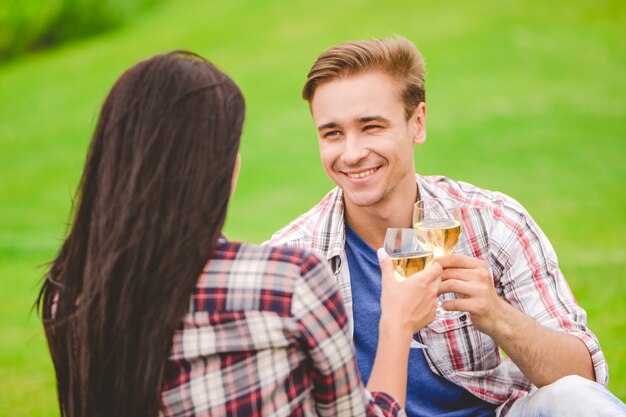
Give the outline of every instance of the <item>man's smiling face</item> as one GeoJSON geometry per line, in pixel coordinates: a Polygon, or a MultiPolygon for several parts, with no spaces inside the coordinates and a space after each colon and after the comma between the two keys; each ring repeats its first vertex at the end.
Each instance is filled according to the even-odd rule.
{"type": "Polygon", "coordinates": [[[371,71],[332,80],[318,86],[311,101],[311,110],[318,132],[321,159],[326,172],[333,182],[343,189],[346,204],[362,207],[373,207],[393,197],[400,183],[414,182],[414,162],[413,153],[414,145],[423,142],[425,138],[425,104],[421,104],[407,122],[399,84],[391,76],[379,71],[371,71]]]}

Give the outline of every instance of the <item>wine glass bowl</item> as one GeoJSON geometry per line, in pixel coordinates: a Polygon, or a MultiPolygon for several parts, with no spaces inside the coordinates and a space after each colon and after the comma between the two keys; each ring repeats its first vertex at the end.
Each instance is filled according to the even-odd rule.
{"type": "Polygon", "coordinates": [[[425,249],[416,238],[414,231],[410,228],[388,228],[385,237],[384,248],[392,261],[396,278],[401,280],[411,275],[421,271],[431,264],[433,256],[432,250],[425,249]]]}
{"type": "MultiPolygon", "coordinates": [[[[437,258],[448,254],[452,252],[457,244],[461,235],[462,227],[461,206],[455,200],[447,199],[438,199],[421,200],[415,203],[413,214],[413,228],[416,238],[422,247],[433,252],[433,258],[437,258]]],[[[442,296],[440,296],[437,308],[437,319],[450,319],[460,317],[464,312],[444,310],[442,306],[442,296]]]]}
{"type": "Polygon", "coordinates": [[[415,234],[419,242],[424,248],[432,250],[435,258],[446,255],[452,252],[458,241],[461,233],[461,208],[454,200],[440,199],[433,199],[431,200],[421,200],[415,203],[413,219],[413,225],[415,234]]]}

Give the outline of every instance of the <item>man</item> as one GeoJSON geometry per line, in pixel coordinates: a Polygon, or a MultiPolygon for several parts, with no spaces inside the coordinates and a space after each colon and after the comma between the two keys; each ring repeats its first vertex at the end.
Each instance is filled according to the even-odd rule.
{"type": "Polygon", "coordinates": [[[435,320],[415,337],[429,347],[411,349],[407,385],[407,411],[409,415],[476,416],[626,415],[626,407],[605,389],[609,372],[597,339],[586,325],[586,313],[578,306],[560,270],[549,241],[520,204],[505,195],[442,177],[416,176],[413,147],[426,141],[426,114],[423,59],[411,41],[401,38],[345,43],[323,52],[310,70],[302,95],[308,102],[318,133],[321,158],[326,173],[337,186],[321,202],[271,237],[269,244],[311,248],[321,252],[332,265],[348,311],[352,313],[353,335],[359,367],[365,380],[369,377],[378,334],[380,278],[375,249],[381,247],[387,227],[411,227],[413,205],[419,199],[452,198],[465,207],[475,208],[463,222],[464,233],[455,253],[436,259],[444,269],[440,293],[456,293],[457,299],[445,303],[443,308],[468,312],[457,319],[435,320]],[[475,257],[488,247],[489,263],[475,257]],[[570,392],[582,401],[571,401],[570,392]]]}

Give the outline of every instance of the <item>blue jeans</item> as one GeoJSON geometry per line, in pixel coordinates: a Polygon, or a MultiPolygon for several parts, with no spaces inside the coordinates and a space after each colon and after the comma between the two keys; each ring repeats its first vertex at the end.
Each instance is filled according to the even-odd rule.
{"type": "Polygon", "coordinates": [[[567,376],[528,395],[517,400],[506,415],[506,417],[609,417],[626,416],[626,405],[600,384],[578,376],[567,376]]]}

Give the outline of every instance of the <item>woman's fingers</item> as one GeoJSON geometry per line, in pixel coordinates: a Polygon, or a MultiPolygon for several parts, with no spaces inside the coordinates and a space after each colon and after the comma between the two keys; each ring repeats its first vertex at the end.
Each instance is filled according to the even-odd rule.
{"type": "Polygon", "coordinates": [[[380,248],[377,252],[378,259],[381,270],[382,276],[383,281],[394,278],[394,268],[390,257],[386,252],[384,248],[380,248]]]}

